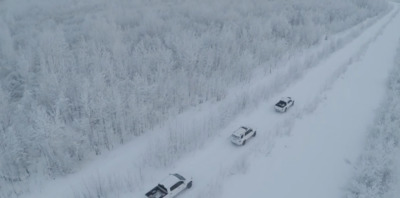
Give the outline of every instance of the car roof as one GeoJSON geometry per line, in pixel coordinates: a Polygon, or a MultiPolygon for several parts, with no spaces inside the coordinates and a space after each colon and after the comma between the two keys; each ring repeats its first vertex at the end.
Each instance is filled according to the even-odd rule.
{"type": "Polygon", "coordinates": [[[240,136],[246,132],[249,128],[247,127],[241,126],[243,127],[241,127],[237,129],[233,132],[233,135],[240,136]]]}
{"type": "Polygon", "coordinates": [[[281,101],[287,102],[292,99],[290,98],[292,97],[284,97],[280,99],[282,100],[281,101]]]}
{"type": "Polygon", "coordinates": [[[176,174],[171,174],[163,180],[162,181],[160,184],[165,186],[164,187],[169,189],[171,186],[175,184],[179,181],[182,181],[176,176],[174,175],[176,174]]]}

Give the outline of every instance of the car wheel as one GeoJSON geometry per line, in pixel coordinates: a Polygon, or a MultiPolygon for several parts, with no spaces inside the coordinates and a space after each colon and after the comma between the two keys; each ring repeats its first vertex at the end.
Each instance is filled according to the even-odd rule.
{"type": "Polygon", "coordinates": [[[253,135],[254,138],[256,135],[256,130],[253,135]]]}
{"type": "Polygon", "coordinates": [[[246,140],[244,140],[242,144],[243,145],[247,144],[246,143],[246,140]]]}
{"type": "Polygon", "coordinates": [[[187,184],[187,188],[190,189],[192,186],[192,181],[191,181],[187,184]]]}

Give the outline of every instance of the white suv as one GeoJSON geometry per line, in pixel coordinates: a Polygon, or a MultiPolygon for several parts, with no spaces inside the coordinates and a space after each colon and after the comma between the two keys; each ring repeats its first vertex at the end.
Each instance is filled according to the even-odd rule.
{"type": "Polygon", "coordinates": [[[256,136],[256,131],[248,127],[245,127],[243,126],[236,130],[235,130],[231,136],[231,142],[237,145],[245,145],[246,141],[247,140],[252,137],[256,136]]]}
{"type": "Polygon", "coordinates": [[[275,107],[274,105],[276,111],[282,112],[286,112],[288,108],[292,107],[294,104],[294,100],[290,97],[286,97],[282,98],[279,102],[275,104],[275,107]]]}

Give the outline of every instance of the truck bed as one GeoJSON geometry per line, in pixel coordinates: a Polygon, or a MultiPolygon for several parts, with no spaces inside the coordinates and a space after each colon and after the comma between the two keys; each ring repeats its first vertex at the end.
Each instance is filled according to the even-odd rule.
{"type": "Polygon", "coordinates": [[[159,186],[159,185],[155,187],[144,195],[146,195],[146,197],[151,198],[162,198],[167,195],[167,192],[163,189],[164,188],[163,187],[159,186]]]}

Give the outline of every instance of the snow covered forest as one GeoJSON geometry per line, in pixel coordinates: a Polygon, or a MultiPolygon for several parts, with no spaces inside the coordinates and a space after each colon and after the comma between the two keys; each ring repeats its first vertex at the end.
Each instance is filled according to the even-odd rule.
{"type": "MultiPolygon", "coordinates": [[[[245,85],[255,76],[267,77],[280,66],[280,62],[345,30],[388,11],[388,2],[379,0],[258,0],[247,1],[231,0],[133,0],[62,0],[42,0],[34,2],[27,0],[1,0],[0,8],[0,197],[17,196],[27,190],[21,186],[39,176],[44,176],[50,179],[70,174],[78,170],[82,163],[150,131],[158,126],[196,106],[224,101],[231,88],[245,85]],[[8,188],[1,188],[7,185],[13,186],[8,188]]],[[[218,126],[248,107],[254,99],[248,95],[238,99],[239,104],[219,116],[204,118],[201,124],[204,128],[218,126]]],[[[191,137],[182,137],[177,145],[184,148],[181,144],[194,144],[191,137]]],[[[212,136],[211,130],[199,136],[212,136]]],[[[296,76],[298,71],[294,70],[291,75],[296,76]]],[[[382,122],[391,118],[383,117],[382,122]]]]}
{"type": "Polygon", "coordinates": [[[387,83],[387,95],[381,109],[379,111],[373,126],[369,131],[365,149],[359,160],[355,165],[356,173],[348,188],[348,198],[387,197],[397,197],[400,192],[399,186],[400,182],[400,135],[399,131],[400,123],[400,107],[399,103],[400,97],[400,46],[397,51],[397,57],[395,61],[395,67],[392,72],[387,83]]]}

